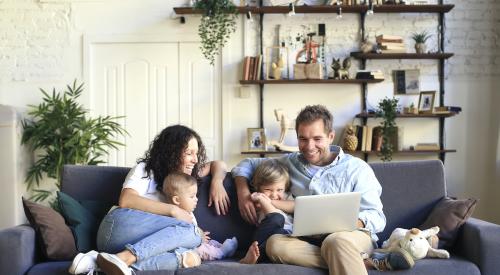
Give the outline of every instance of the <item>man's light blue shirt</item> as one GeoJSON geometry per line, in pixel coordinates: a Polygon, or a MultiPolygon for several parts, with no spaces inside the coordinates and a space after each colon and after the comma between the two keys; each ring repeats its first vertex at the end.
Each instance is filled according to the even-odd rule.
{"type": "MultiPolygon", "coordinates": [[[[291,193],[295,196],[357,192],[361,193],[361,198],[359,218],[365,224],[365,228],[371,232],[371,236],[374,241],[379,240],[375,233],[382,232],[386,224],[386,220],[380,198],[382,190],[381,186],[371,168],[367,163],[360,159],[344,153],[340,147],[332,145],[330,151],[338,155],[330,164],[320,168],[314,175],[311,175],[308,169],[309,164],[300,153],[291,153],[278,158],[277,159],[285,164],[289,170],[291,185],[291,193]]],[[[249,158],[240,162],[237,166],[232,169],[232,175],[245,177],[250,181],[257,166],[267,158],[249,158]]]]}

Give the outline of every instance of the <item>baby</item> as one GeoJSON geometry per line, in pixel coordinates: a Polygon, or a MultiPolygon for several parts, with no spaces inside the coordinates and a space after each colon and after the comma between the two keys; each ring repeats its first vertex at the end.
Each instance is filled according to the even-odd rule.
{"type": "Polygon", "coordinates": [[[267,239],[274,234],[288,234],[292,233],[293,217],[289,214],[294,212],[294,204],[293,197],[287,192],[290,186],[289,178],[289,174],[286,166],[275,159],[270,159],[261,163],[256,169],[252,181],[252,185],[256,191],[250,195],[258,211],[258,225],[253,238],[254,241],[248,250],[245,257],[239,263],[252,264],[257,263],[261,254],[266,260],[265,247],[267,239]]]}
{"type": "Polygon", "coordinates": [[[209,232],[204,232],[199,228],[195,217],[192,213],[196,207],[198,199],[196,195],[198,186],[196,181],[192,176],[182,173],[175,172],[170,174],[165,178],[162,191],[168,202],[177,206],[191,213],[193,219],[193,223],[197,228],[203,238],[202,244],[194,250],[199,254],[201,260],[218,260],[223,258],[230,257],[235,253],[238,245],[236,237],[230,239],[226,239],[223,244],[213,240],[208,236],[209,232]]]}

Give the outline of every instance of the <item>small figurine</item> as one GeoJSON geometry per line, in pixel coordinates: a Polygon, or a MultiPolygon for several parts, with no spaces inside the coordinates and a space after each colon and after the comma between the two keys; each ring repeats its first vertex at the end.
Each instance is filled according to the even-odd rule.
{"type": "Polygon", "coordinates": [[[340,59],[337,59],[333,58],[332,61],[331,67],[333,70],[333,79],[349,79],[349,69],[351,65],[351,59],[352,58],[348,57],[343,60],[342,65],[340,63],[340,59]]]}
{"type": "Polygon", "coordinates": [[[273,76],[275,80],[279,80],[282,79],[281,74],[284,67],[284,63],[283,58],[281,55],[277,62],[273,62],[272,65],[272,70],[273,76]]]}
{"type": "Polygon", "coordinates": [[[358,144],[358,140],[357,138],[354,134],[354,129],[352,125],[348,125],[346,131],[346,135],[343,142],[343,149],[346,151],[356,151],[356,149],[358,144]]]}

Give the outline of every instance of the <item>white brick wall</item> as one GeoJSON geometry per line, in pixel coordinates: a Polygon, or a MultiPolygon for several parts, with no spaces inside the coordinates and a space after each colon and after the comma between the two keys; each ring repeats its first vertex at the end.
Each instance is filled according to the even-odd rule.
{"type": "Polygon", "coordinates": [[[69,4],[41,4],[37,1],[29,0],[4,0],[0,5],[0,74],[3,81],[33,81],[60,78],[67,69],[65,65],[64,52],[69,46],[69,38],[71,30],[70,23],[71,10],[69,4]]]}

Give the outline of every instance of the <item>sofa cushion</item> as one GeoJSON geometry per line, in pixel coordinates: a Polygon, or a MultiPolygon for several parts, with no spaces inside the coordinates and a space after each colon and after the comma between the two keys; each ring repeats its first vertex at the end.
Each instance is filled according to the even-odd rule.
{"type": "Polygon", "coordinates": [[[77,253],[74,238],[69,227],[66,225],[62,216],[52,208],[35,203],[22,198],[25,214],[31,225],[35,230],[42,252],[46,259],[53,260],[68,260],[73,258],[77,253]]]}
{"type": "Polygon", "coordinates": [[[473,263],[463,258],[452,255],[450,259],[431,259],[427,258],[416,261],[415,265],[413,268],[406,270],[402,270],[395,272],[379,271],[373,270],[369,270],[368,275],[384,275],[396,273],[399,275],[421,275],[423,274],[428,275],[457,274],[480,275],[481,273],[478,267],[473,263]]]}
{"type": "Polygon", "coordinates": [[[70,227],[76,242],[77,251],[86,252],[96,249],[96,238],[97,232],[100,222],[111,206],[109,203],[86,200],[78,201],[63,192],[57,192],[58,201],[61,213],[69,227],[70,227]]]}
{"type": "Polygon", "coordinates": [[[456,239],[459,229],[472,214],[477,204],[477,199],[471,199],[457,200],[449,197],[445,197],[436,205],[424,223],[418,228],[427,229],[434,226],[440,226],[440,232],[438,233],[439,241],[439,248],[443,248],[448,249],[452,247],[456,239]]]}
{"type": "Polygon", "coordinates": [[[231,174],[229,172],[223,182],[225,188],[230,199],[231,204],[227,215],[217,215],[215,212],[214,207],[208,207],[208,199],[210,191],[211,176],[203,177],[198,187],[198,203],[196,208],[194,211],[199,227],[206,231],[211,232],[210,237],[222,243],[226,239],[234,237],[238,238],[238,249],[246,251],[252,240],[252,238],[255,227],[247,223],[241,218],[238,206],[238,201],[234,184],[233,183],[231,174]]]}

